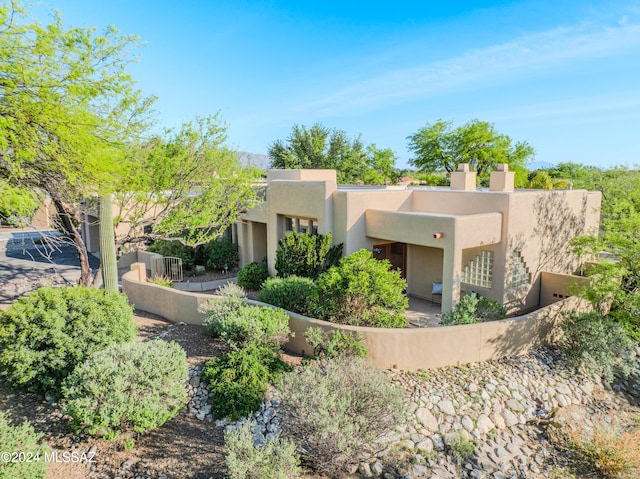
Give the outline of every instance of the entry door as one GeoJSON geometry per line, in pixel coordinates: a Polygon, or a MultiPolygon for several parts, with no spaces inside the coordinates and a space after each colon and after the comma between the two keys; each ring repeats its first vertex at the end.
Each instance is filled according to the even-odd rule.
{"type": "Polygon", "coordinates": [[[382,260],[386,259],[390,262],[393,268],[400,271],[402,278],[406,278],[406,243],[388,243],[376,245],[373,246],[372,254],[375,259],[382,260]]]}

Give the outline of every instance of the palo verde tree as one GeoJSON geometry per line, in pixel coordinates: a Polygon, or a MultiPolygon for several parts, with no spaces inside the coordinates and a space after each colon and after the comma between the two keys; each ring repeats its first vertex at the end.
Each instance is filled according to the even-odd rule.
{"type": "Polygon", "coordinates": [[[260,173],[256,169],[243,167],[239,160],[239,154],[226,146],[226,127],[217,114],[209,117],[197,118],[192,122],[185,123],[179,130],[165,132],[164,136],[153,137],[133,150],[128,173],[124,175],[115,197],[116,213],[115,221],[123,233],[116,238],[116,245],[119,250],[127,245],[149,240],[174,240],[190,246],[198,246],[220,237],[236,220],[239,212],[251,206],[257,196],[254,181],[260,173]]]}
{"type": "Polygon", "coordinates": [[[81,268],[81,283],[88,286],[92,280],[86,248],[76,227],[79,221],[77,205],[81,198],[94,194],[106,194],[114,185],[114,176],[121,167],[125,144],[145,128],[152,99],[143,99],[125,68],[134,58],[131,54],[139,44],[137,37],[121,35],[112,25],[99,35],[94,28],[66,28],[58,12],[47,26],[30,20],[18,0],[0,6],[0,178],[13,187],[28,191],[44,191],[50,196],[56,208],[61,226],[78,250],[81,268]]]}
{"type": "Polygon", "coordinates": [[[420,129],[414,134],[408,137],[408,149],[413,152],[414,156],[410,163],[422,171],[430,172],[443,170],[449,173],[455,171],[460,163],[469,163],[472,170],[476,171],[479,179],[483,179],[498,164],[507,163],[512,171],[522,167],[534,157],[534,149],[526,142],[517,142],[513,144],[511,138],[496,131],[493,124],[475,119],[454,129],[451,121],[439,120],[420,129]]]}
{"type": "Polygon", "coordinates": [[[286,141],[278,140],[271,144],[268,150],[268,154],[272,160],[271,168],[298,169],[335,169],[337,173],[337,179],[339,183],[348,184],[366,183],[371,184],[382,184],[396,180],[399,175],[394,167],[395,156],[391,150],[381,150],[373,145],[366,148],[359,136],[350,141],[345,131],[334,129],[330,129],[316,122],[311,128],[300,125],[294,125],[291,134],[286,141]]]}

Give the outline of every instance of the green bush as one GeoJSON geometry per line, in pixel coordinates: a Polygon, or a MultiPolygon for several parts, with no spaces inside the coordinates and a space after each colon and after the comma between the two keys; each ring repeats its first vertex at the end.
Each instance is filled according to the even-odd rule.
{"type": "Polygon", "coordinates": [[[358,463],[381,449],[381,438],[406,418],[406,400],[404,390],[394,387],[384,372],[368,364],[361,358],[341,357],[336,359],[316,361],[283,375],[277,386],[282,402],[279,410],[284,414],[283,433],[297,444],[305,444],[302,458],[317,471],[336,478],[347,465],[358,463]]]}
{"type": "Polygon", "coordinates": [[[313,300],[316,287],[313,281],[309,278],[294,276],[290,276],[286,278],[270,278],[265,281],[258,295],[258,300],[284,309],[296,313],[313,316],[315,309],[314,300],[313,300]]]}
{"type": "Polygon", "coordinates": [[[313,349],[313,355],[317,358],[323,357],[328,358],[334,358],[340,356],[356,356],[361,357],[366,356],[367,351],[364,345],[364,340],[362,336],[358,334],[353,334],[340,330],[336,330],[332,332],[324,332],[320,327],[310,327],[305,331],[304,336],[306,341],[313,349]]]}
{"type": "Polygon", "coordinates": [[[498,320],[506,317],[506,310],[501,304],[496,301],[480,296],[475,293],[466,294],[454,308],[453,310],[443,313],[440,324],[444,326],[449,325],[456,325],[473,324],[484,321],[498,320]]]}
{"type": "Polygon", "coordinates": [[[227,417],[232,420],[237,420],[255,411],[260,405],[267,390],[268,382],[273,382],[286,367],[274,353],[272,349],[254,344],[250,344],[244,348],[235,350],[221,357],[214,358],[207,362],[202,375],[203,381],[209,385],[212,409],[217,417],[227,417]]]}
{"type": "Polygon", "coordinates": [[[294,232],[280,239],[276,257],[275,268],[279,277],[297,276],[310,278],[314,280],[322,273],[339,262],[342,255],[343,244],[331,246],[332,235],[312,235],[308,233],[298,233],[294,232]]]}
{"type": "Polygon", "coordinates": [[[178,343],[159,340],[152,341],[116,344],[94,354],[74,370],[65,381],[63,387],[63,412],[73,418],[72,424],[78,431],[86,426],[90,434],[103,436],[112,440],[122,432],[140,432],[160,426],[177,414],[187,401],[185,383],[188,378],[188,369],[185,352],[178,343]]]}
{"type": "Polygon", "coordinates": [[[408,300],[404,292],[406,288],[406,281],[402,279],[399,272],[391,269],[391,265],[387,260],[381,261],[374,259],[369,251],[361,250],[342,259],[338,265],[331,268],[320,276],[317,281],[317,295],[320,319],[343,324],[389,328],[400,328],[406,326],[405,310],[408,306],[408,300]]]}
{"type": "Polygon", "coordinates": [[[254,444],[252,429],[255,423],[248,420],[236,430],[225,432],[226,461],[229,477],[233,479],[294,479],[300,476],[299,462],[296,453],[296,447],[293,443],[280,439],[268,439],[265,445],[259,447],[254,444]]]}
{"type": "Polygon", "coordinates": [[[92,354],[114,343],[132,341],[135,335],[135,327],[132,308],[123,294],[109,294],[95,288],[73,287],[59,288],[43,287],[26,297],[22,297],[5,312],[0,313],[0,358],[1,372],[11,384],[30,391],[39,392],[51,391],[58,395],[61,383],[74,368],[92,354]]]}
{"type": "Polygon", "coordinates": [[[237,277],[238,285],[246,289],[259,290],[264,282],[270,277],[266,266],[255,263],[249,263],[242,267],[238,272],[237,277]]]}
{"type": "Polygon", "coordinates": [[[443,312],[441,319],[440,324],[444,326],[453,325],[457,325],[474,324],[480,322],[476,314],[479,302],[479,297],[474,293],[465,295],[455,307],[452,311],[443,312]]]}
{"type": "Polygon", "coordinates": [[[5,413],[0,413],[0,452],[17,453],[23,453],[24,459],[32,459],[31,461],[21,460],[21,456],[8,458],[11,460],[0,460],[0,478],[5,479],[43,479],[46,475],[48,463],[44,459],[44,454],[49,452],[45,445],[38,444],[42,434],[35,433],[31,425],[27,422],[15,427],[8,424],[5,413]]]}
{"type": "Polygon", "coordinates": [[[634,359],[635,344],[625,331],[623,326],[595,312],[578,314],[572,311],[560,324],[564,334],[559,345],[563,348],[569,365],[588,374],[599,375],[609,382],[613,380],[615,374],[627,375],[631,373],[636,366],[634,359]]]}
{"type": "Polygon", "coordinates": [[[205,252],[207,259],[207,265],[212,268],[218,270],[230,270],[234,268],[238,265],[239,259],[238,246],[230,241],[226,238],[212,241],[206,245],[205,252]]]}
{"type": "Polygon", "coordinates": [[[274,350],[278,350],[282,344],[286,343],[291,333],[289,326],[289,316],[282,310],[273,309],[266,307],[242,306],[211,326],[213,330],[230,346],[234,348],[240,348],[250,344],[256,344],[260,346],[265,346],[274,350]]]}
{"type": "Polygon", "coordinates": [[[203,321],[204,325],[212,335],[219,336],[221,332],[219,329],[220,324],[231,314],[238,310],[241,307],[247,304],[247,299],[244,290],[238,285],[232,283],[228,283],[218,290],[219,298],[212,298],[203,309],[206,315],[203,321]]]}
{"type": "Polygon", "coordinates": [[[148,251],[159,254],[166,257],[177,257],[181,259],[183,266],[188,268],[194,265],[197,253],[196,248],[182,244],[180,241],[155,240],[148,248],[148,251]]]}
{"type": "Polygon", "coordinates": [[[172,288],[174,288],[174,285],[171,279],[167,276],[156,276],[148,280],[150,283],[165,287],[172,288]]]}

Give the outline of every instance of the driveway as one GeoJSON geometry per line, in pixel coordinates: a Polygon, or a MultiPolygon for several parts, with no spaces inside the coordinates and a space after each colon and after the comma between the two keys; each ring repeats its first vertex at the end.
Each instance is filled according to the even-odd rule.
{"type": "MultiPolygon", "coordinates": [[[[30,290],[29,284],[36,283],[36,287],[50,281],[58,284],[63,283],[75,284],[80,276],[80,268],[75,247],[59,233],[55,230],[35,231],[16,230],[6,231],[0,230],[0,301],[12,299],[20,294],[25,290],[30,290]]],[[[99,260],[90,254],[90,265],[95,270],[99,265],[99,260]]]]}

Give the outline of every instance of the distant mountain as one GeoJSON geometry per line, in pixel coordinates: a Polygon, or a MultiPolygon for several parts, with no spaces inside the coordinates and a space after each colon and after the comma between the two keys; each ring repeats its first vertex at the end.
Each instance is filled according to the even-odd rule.
{"type": "Polygon", "coordinates": [[[247,152],[240,152],[240,160],[243,165],[248,166],[252,166],[257,167],[264,170],[268,170],[271,163],[271,159],[266,155],[247,152]]]}
{"type": "Polygon", "coordinates": [[[544,169],[555,168],[557,165],[549,163],[550,162],[541,161],[537,161],[529,165],[527,165],[527,168],[532,171],[535,170],[544,169]]]}

